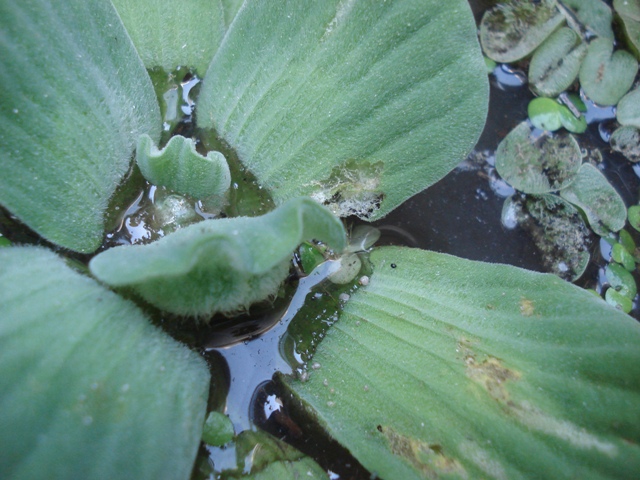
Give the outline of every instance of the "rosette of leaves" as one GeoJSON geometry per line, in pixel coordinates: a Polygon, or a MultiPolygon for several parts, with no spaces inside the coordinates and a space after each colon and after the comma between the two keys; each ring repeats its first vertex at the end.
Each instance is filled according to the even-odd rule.
{"type": "MultiPolygon", "coordinates": [[[[148,246],[110,249],[96,257],[91,269],[110,256],[125,269],[129,255],[161,266],[160,283],[185,266],[228,268],[242,266],[286,269],[284,257],[307,235],[326,236],[340,248],[338,222],[322,208],[294,198],[307,194],[342,212],[378,219],[415,193],[439,180],[469,152],[482,130],[487,106],[488,84],[469,5],[461,0],[254,2],[202,1],[175,8],[154,0],[129,2],[24,0],[0,4],[2,61],[0,108],[0,203],[29,227],[59,248],[91,254],[101,246],[108,201],[128,170],[137,140],[145,134],[158,146],[162,120],[147,68],[192,69],[204,77],[197,103],[196,127],[216,131],[281,207],[264,218],[216,220],[185,227],[148,246]],[[223,230],[221,256],[205,248],[218,229],[223,230]],[[252,233],[240,242],[229,240],[240,225],[252,233]],[[300,209],[312,215],[310,231],[300,224],[300,209]],[[192,254],[204,245],[205,259],[192,254]],[[314,221],[328,230],[317,232],[314,221]]],[[[603,302],[587,301],[577,288],[514,268],[485,266],[420,251],[412,260],[393,249],[374,255],[375,264],[412,265],[389,277],[381,267],[373,275],[371,293],[363,293],[354,314],[369,319],[385,308],[406,332],[391,331],[371,343],[358,340],[352,353],[370,359],[419,361],[446,348],[457,376],[438,386],[438,399],[467,397],[469,390],[481,400],[469,412],[461,401],[440,403],[454,408],[428,412],[423,403],[371,402],[352,396],[353,413],[379,409],[374,424],[354,414],[339,423],[352,433],[343,436],[323,412],[340,404],[311,392],[319,420],[370,468],[389,478],[405,471],[431,476],[424,459],[453,475],[472,472],[503,479],[510,472],[544,472],[550,477],[563,475],[575,458],[585,459],[584,473],[623,474],[637,466],[638,326],[603,302]],[[416,316],[427,298],[435,300],[429,310],[447,326],[428,336],[416,316]],[[478,431],[507,425],[494,440],[499,452],[478,444],[478,431]],[[430,428],[428,437],[409,430],[423,423],[430,428]],[[436,436],[443,418],[452,437],[436,436]],[[523,444],[537,454],[524,457],[514,449],[523,444]],[[605,359],[584,362],[600,346],[605,359]],[[518,382],[538,364],[539,377],[518,382]],[[582,315],[579,330],[567,311],[582,315]],[[405,414],[417,404],[420,421],[405,414]],[[544,362],[556,358],[558,370],[544,362]]],[[[6,384],[0,391],[0,470],[6,478],[69,477],[79,473],[84,478],[186,478],[202,430],[207,382],[198,357],[151,326],[139,308],[82,273],[74,272],[52,253],[12,246],[2,250],[2,315],[0,376],[6,384]]],[[[408,399],[424,397],[426,383],[384,365],[375,384],[386,395],[409,392],[408,399]]],[[[348,382],[363,367],[343,356],[342,368],[331,369],[348,382]]],[[[295,465],[278,464],[272,469],[296,474],[312,465],[302,459],[295,465]]],[[[553,11],[543,30],[554,30],[560,21],[553,11]]],[[[446,363],[437,363],[428,371],[447,370],[446,363]]],[[[214,282],[202,276],[208,296],[214,282]]],[[[176,287],[166,283],[159,295],[176,287]]]]}

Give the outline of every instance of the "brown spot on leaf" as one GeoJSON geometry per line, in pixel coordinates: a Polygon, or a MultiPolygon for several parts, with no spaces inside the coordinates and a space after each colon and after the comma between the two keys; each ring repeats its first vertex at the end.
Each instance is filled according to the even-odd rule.
{"type": "Polygon", "coordinates": [[[523,298],[522,298],[519,305],[520,311],[523,316],[528,317],[529,317],[533,315],[535,311],[535,307],[533,301],[529,299],[523,298]]]}
{"type": "Polygon", "coordinates": [[[438,443],[429,443],[417,438],[403,435],[391,427],[378,425],[377,430],[383,434],[388,443],[390,449],[393,454],[402,458],[408,462],[426,478],[433,479],[439,478],[442,475],[456,475],[461,478],[467,478],[467,473],[458,460],[446,455],[444,447],[438,443]]]}
{"type": "Polygon", "coordinates": [[[522,376],[518,373],[505,367],[498,358],[490,357],[479,363],[474,359],[476,358],[468,355],[465,359],[466,371],[469,378],[483,386],[493,399],[506,404],[509,400],[509,394],[505,387],[505,383],[510,380],[517,380],[522,376]]]}

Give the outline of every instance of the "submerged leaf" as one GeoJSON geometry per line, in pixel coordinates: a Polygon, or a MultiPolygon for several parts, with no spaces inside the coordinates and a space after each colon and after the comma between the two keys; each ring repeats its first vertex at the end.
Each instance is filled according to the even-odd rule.
{"type": "Polygon", "coordinates": [[[573,30],[564,26],[552,34],[535,52],[530,62],[528,77],[533,90],[536,94],[548,97],[555,97],[570,87],[578,75],[581,63],[587,52],[587,46],[573,30]]]}
{"type": "Polygon", "coordinates": [[[528,0],[513,0],[509,2],[500,3],[484,13],[480,26],[480,38],[483,49],[488,57],[498,62],[507,63],[519,60],[530,54],[555,30],[564,22],[564,17],[557,7],[555,0],[544,0],[537,2],[532,2],[528,0]]]}
{"type": "Polygon", "coordinates": [[[151,244],[140,246],[124,246],[112,248],[94,257],[89,264],[91,272],[100,280],[114,287],[129,287],[150,303],[164,310],[183,315],[208,315],[217,312],[233,312],[275,294],[287,274],[290,258],[295,248],[304,240],[318,239],[323,241],[340,253],[346,246],[346,236],[341,222],[323,207],[310,199],[299,198],[290,200],[272,212],[260,217],[242,217],[208,220],[185,227],[151,244]]]}
{"type": "Polygon", "coordinates": [[[0,170],[0,202],[22,221],[43,237],[66,248],[82,252],[92,252],[100,245],[103,235],[104,214],[109,200],[130,164],[131,153],[140,134],[147,133],[157,142],[160,135],[160,115],[154,91],[145,69],[111,3],[100,0],[50,2],[43,0],[0,2],[0,49],[3,53],[0,69],[0,87],[4,93],[0,98],[0,170]]]}
{"type": "Polygon", "coordinates": [[[384,247],[370,254],[374,270],[368,285],[354,293],[312,357],[322,368],[311,373],[307,381],[287,379],[289,386],[328,431],[366,467],[382,478],[420,479],[425,478],[632,478],[640,468],[640,327],[636,321],[614,309],[594,295],[552,276],[500,265],[480,263],[431,252],[398,247],[384,247]]]}
{"type": "Polygon", "coordinates": [[[144,177],[152,184],[165,187],[178,193],[201,199],[214,195],[223,195],[229,188],[231,180],[229,167],[223,155],[219,152],[213,151],[208,153],[206,157],[199,154],[194,141],[178,135],[171,138],[166,146],[161,151],[156,147],[152,139],[147,135],[142,135],[138,141],[136,156],[137,163],[144,177]]]}
{"type": "Polygon", "coordinates": [[[527,121],[521,123],[501,141],[496,152],[496,168],[501,177],[516,189],[528,194],[541,194],[565,188],[572,182],[581,164],[582,160],[579,146],[574,138],[568,134],[553,134],[546,132],[534,135],[527,121]]]}
{"type": "Polygon", "coordinates": [[[563,198],[582,209],[585,212],[592,230],[601,236],[605,236],[611,231],[616,232],[623,228],[626,220],[626,207],[622,199],[615,189],[598,169],[590,164],[583,164],[580,169],[575,179],[568,188],[564,189],[560,193],[563,198]]]}
{"type": "Polygon", "coordinates": [[[601,37],[591,41],[587,50],[587,54],[582,63],[579,74],[579,79],[582,87],[587,96],[596,103],[604,106],[609,105],[615,105],[631,87],[638,70],[638,62],[629,52],[622,50],[613,51],[614,47],[613,40],[601,37]]]}
{"type": "Polygon", "coordinates": [[[279,203],[302,194],[312,196],[342,216],[354,214],[367,219],[380,218],[414,194],[439,180],[464,158],[475,143],[483,127],[487,107],[488,81],[469,4],[463,0],[401,0],[390,2],[366,2],[328,0],[317,2],[246,2],[238,12],[205,77],[198,101],[198,122],[201,127],[213,129],[237,152],[240,159],[279,203]]]}
{"type": "Polygon", "coordinates": [[[222,39],[225,31],[225,13],[220,0],[190,0],[186,2],[174,2],[163,0],[112,0],[139,54],[147,68],[162,67],[167,73],[181,66],[194,68],[200,75],[204,74],[222,39]]]}
{"type": "Polygon", "coordinates": [[[209,371],[200,357],[153,326],[136,306],[68,267],[63,260],[50,252],[36,247],[11,247],[0,250],[0,403],[0,469],[3,479],[30,479],[41,478],[64,479],[188,479],[200,440],[208,393],[209,371]]]}

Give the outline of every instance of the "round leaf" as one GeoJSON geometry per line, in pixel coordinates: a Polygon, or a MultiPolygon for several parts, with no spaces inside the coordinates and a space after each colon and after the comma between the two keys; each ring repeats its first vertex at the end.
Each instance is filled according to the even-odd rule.
{"type": "Polygon", "coordinates": [[[307,381],[286,379],[289,386],[334,438],[344,445],[364,466],[382,478],[422,479],[427,478],[633,478],[640,465],[640,324],[592,294],[552,276],[501,265],[481,263],[416,249],[388,247],[372,251],[373,272],[368,285],[354,292],[335,323],[320,344],[312,360],[323,367],[310,373],[307,381]]]}
{"type": "Polygon", "coordinates": [[[635,230],[640,231],[640,206],[635,205],[628,208],[628,219],[629,223],[635,230]]]}
{"type": "Polygon", "coordinates": [[[356,215],[368,219],[378,219],[413,195],[439,180],[464,158],[478,139],[486,116],[488,89],[487,71],[477,41],[476,28],[468,1],[408,0],[389,2],[363,2],[327,0],[316,2],[246,2],[236,16],[205,77],[197,104],[199,126],[216,131],[237,153],[241,160],[279,203],[301,195],[311,196],[340,215],[356,215]]]}
{"type": "Polygon", "coordinates": [[[597,36],[609,38],[614,38],[613,30],[611,26],[613,14],[610,7],[603,0],[563,0],[564,6],[569,7],[581,23],[597,36]]]}
{"type": "Polygon", "coordinates": [[[0,248],[0,406],[0,470],[4,479],[50,478],[55,479],[188,479],[199,444],[208,395],[209,371],[201,358],[153,326],[134,304],[119,297],[93,280],[69,268],[61,258],[46,250],[33,247],[0,248]]]}
{"type": "Polygon", "coordinates": [[[627,92],[631,87],[638,70],[638,62],[630,53],[622,50],[613,51],[613,40],[605,38],[596,38],[588,45],[587,54],[579,71],[579,80],[584,91],[589,98],[596,103],[604,106],[609,105],[615,105],[627,92]]]}
{"type": "Polygon", "coordinates": [[[503,2],[485,12],[482,18],[480,26],[480,38],[483,49],[487,56],[498,62],[509,63],[522,59],[533,51],[555,30],[564,22],[564,16],[557,8],[554,0],[545,0],[538,2],[532,2],[525,0],[515,0],[510,2],[503,2]]]}
{"type": "Polygon", "coordinates": [[[640,2],[637,0],[614,0],[613,3],[614,8],[622,21],[625,36],[630,48],[635,54],[637,58],[640,58],[640,2]]]}
{"type": "Polygon", "coordinates": [[[616,129],[611,136],[610,143],[612,149],[619,152],[632,162],[636,163],[640,161],[640,129],[633,126],[623,126],[616,129]]]}
{"type": "Polygon", "coordinates": [[[155,94],[149,78],[111,2],[92,0],[78,2],[34,0],[0,2],[0,21],[2,60],[0,87],[5,94],[0,97],[0,193],[0,202],[23,222],[43,237],[66,248],[82,252],[92,252],[98,248],[103,238],[104,215],[110,198],[130,165],[131,153],[140,134],[147,133],[157,141],[160,136],[160,114],[155,94]]]}
{"type": "Polygon", "coordinates": [[[528,115],[531,122],[536,128],[549,131],[557,131],[562,125],[560,113],[561,105],[553,99],[540,97],[532,100],[528,106],[528,115]]]}
{"type": "Polygon", "coordinates": [[[529,194],[540,194],[562,189],[568,186],[573,180],[580,166],[582,159],[579,146],[573,137],[567,134],[553,134],[546,132],[534,137],[527,122],[522,122],[501,141],[496,152],[496,168],[501,177],[516,189],[529,194]]]}
{"type": "Polygon", "coordinates": [[[635,88],[635,89],[626,94],[619,102],[616,109],[616,118],[621,125],[626,125],[633,126],[640,129],[640,88],[635,88]]]}
{"type": "Polygon", "coordinates": [[[607,280],[613,289],[620,294],[632,299],[637,295],[637,289],[635,280],[631,274],[622,266],[611,262],[605,269],[605,273],[607,280]]]}

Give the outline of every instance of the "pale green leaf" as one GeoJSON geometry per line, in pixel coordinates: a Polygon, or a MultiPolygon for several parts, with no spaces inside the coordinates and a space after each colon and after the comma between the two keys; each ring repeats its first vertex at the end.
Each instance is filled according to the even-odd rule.
{"type": "Polygon", "coordinates": [[[545,0],[534,2],[527,0],[513,0],[509,2],[502,2],[485,12],[482,18],[480,26],[480,39],[483,49],[487,56],[498,62],[507,63],[516,61],[525,57],[535,50],[544,40],[564,22],[564,17],[557,7],[555,0],[545,0]]]}
{"type": "Polygon", "coordinates": [[[233,439],[235,433],[233,424],[227,415],[217,411],[213,411],[208,414],[203,427],[202,440],[208,444],[214,446],[222,446],[229,442],[233,439]]]}
{"type": "Polygon", "coordinates": [[[139,54],[147,68],[162,67],[167,73],[182,65],[195,69],[200,75],[204,74],[222,39],[225,31],[225,13],[220,0],[192,0],[177,2],[162,0],[112,0],[139,54]]]}
{"type": "Polygon", "coordinates": [[[640,58],[640,0],[614,0],[613,5],[622,22],[623,30],[629,47],[634,53],[636,58],[640,58]]]}
{"type": "Polygon", "coordinates": [[[68,267],[63,260],[51,252],[36,247],[11,247],[0,250],[0,420],[0,471],[3,479],[149,479],[188,479],[199,443],[208,395],[209,371],[201,358],[154,327],[136,306],[68,267]]]}
{"type": "Polygon", "coordinates": [[[292,389],[317,416],[320,423],[366,467],[380,478],[418,479],[423,478],[633,478],[640,468],[640,326],[635,320],[610,307],[603,300],[552,275],[535,273],[507,266],[474,262],[436,253],[400,247],[385,247],[372,252],[373,272],[368,285],[355,292],[317,349],[312,361],[322,366],[310,373],[308,381],[286,380],[292,389]]]}
{"type": "Polygon", "coordinates": [[[330,0],[318,2],[289,1],[281,2],[248,2],[240,9],[206,75],[197,104],[199,126],[216,130],[279,203],[300,195],[310,195],[341,215],[355,214],[368,219],[380,218],[412,195],[441,179],[469,152],[481,132],[486,113],[488,82],[469,5],[465,0],[405,0],[390,2],[365,2],[330,0]]]}
{"type": "Polygon", "coordinates": [[[308,198],[291,199],[272,212],[260,217],[242,217],[208,220],[185,227],[151,244],[115,247],[94,257],[89,264],[92,273],[100,280],[114,287],[129,287],[153,305],[170,312],[186,315],[206,315],[221,311],[226,312],[236,311],[276,293],[288,272],[289,261],[294,250],[304,240],[319,239],[340,253],[346,247],[346,237],[342,223],[325,208],[308,198]]]}
{"type": "Polygon", "coordinates": [[[610,7],[603,0],[563,0],[563,4],[571,9],[581,23],[597,36],[614,39],[614,36],[611,25],[613,15],[610,7]]]}
{"type": "Polygon", "coordinates": [[[564,26],[552,34],[534,53],[530,63],[528,77],[533,90],[539,95],[549,97],[555,97],[570,87],[578,75],[581,63],[587,51],[587,46],[573,30],[564,26]]]}
{"type": "Polygon", "coordinates": [[[221,3],[224,10],[225,27],[228,28],[231,23],[234,19],[245,0],[221,0],[221,3]]]}
{"type": "Polygon", "coordinates": [[[615,189],[597,168],[590,164],[582,164],[574,181],[565,189],[560,192],[562,197],[580,208],[584,211],[591,227],[598,235],[605,236],[611,231],[616,232],[624,227],[627,213],[625,203],[615,189]]]}
{"type": "Polygon", "coordinates": [[[225,158],[220,152],[212,151],[205,157],[198,153],[194,141],[178,135],[172,137],[163,149],[159,150],[148,135],[142,135],[137,142],[136,161],[144,177],[152,184],[165,187],[178,193],[201,199],[214,195],[223,195],[229,188],[231,180],[229,168],[225,158]]]}
{"type": "Polygon", "coordinates": [[[616,118],[621,125],[626,125],[633,126],[640,129],[640,87],[638,87],[624,95],[620,100],[616,108],[616,118]]]}
{"type": "Polygon", "coordinates": [[[620,152],[623,155],[630,161],[635,163],[640,162],[640,129],[633,126],[623,126],[616,129],[610,137],[610,144],[613,150],[620,152]]]}
{"type": "Polygon", "coordinates": [[[0,202],[21,220],[45,238],[69,249],[84,252],[93,252],[102,243],[104,215],[109,200],[130,164],[131,155],[140,134],[146,133],[156,140],[160,137],[160,116],[155,94],[148,76],[111,3],[99,0],[53,2],[41,0],[0,2],[0,49],[3,53],[0,68],[0,87],[4,93],[0,98],[0,202]]]}
{"type": "Polygon", "coordinates": [[[496,152],[496,168],[501,177],[516,189],[529,194],[542,194],[566,188],[573,180],[582,162],[582,158],[579,146],[571,134],[561,133],[553,134],[547,131],[540,133],[532,132],[529,124],[525,121],[516,126],[500,143],[496,152]]]}
{"type": "Polygon", "coordinates": [[[615,105],[627,92],[631,87],[638,70],[638,62],[629,52],[622,50],[614,51],[613,40],[601,37],[591,41],[587,50],[587,54],[582,63],[579,74],[579,78],[581,86],[587,96],[596,103],[604,106],[609,105],[615,105]]]}

